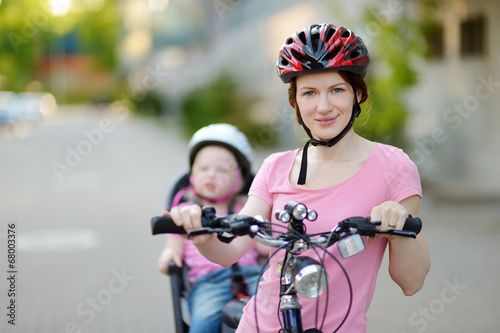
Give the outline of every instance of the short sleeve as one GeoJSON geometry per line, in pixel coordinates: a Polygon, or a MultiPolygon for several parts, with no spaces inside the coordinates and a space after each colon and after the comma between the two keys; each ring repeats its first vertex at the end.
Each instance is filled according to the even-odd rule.
{"type": "Polygon", "coordinates": [[[272,196],[269,189],[269,178],[270,170],[272,162],[272,155],[265,159],[261,167],[257,173],[255,177],[249,190],[249,194],[257,197],[263,200],[271,206],[273,201],[272,196]]]}
{"type": "Polygon", "coordinates": [[[399,149],[396,149],[390,157],[386,175],[387,179],[386,200],[400,202],[405,199],[414,195],[422,196],[422,188],[419,174],[417,166],[411,160],[406,153],[399,149]]]}

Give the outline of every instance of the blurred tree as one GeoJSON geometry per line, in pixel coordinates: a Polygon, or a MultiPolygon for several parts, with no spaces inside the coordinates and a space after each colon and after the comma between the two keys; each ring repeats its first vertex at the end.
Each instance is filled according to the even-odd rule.
{"type": "Polygon", "coordinates": [[[355,125],[357,132],[370,139],[400,146],[406,145],[404,132],[408,111],[404,98],[404,93],[417,83],[418,77],[415,68],[415,60],[423,55],[424,43],[421,37],[419,21],[409,17],[401,3],[400,10],[389,17],[381,17],[381,12],[372,7],[364,10],[364,20],[367,24],[371,23],[379,24],[379,28],[371,37],[370,41],[371,68],[366,80],[370,90],[370,112],[364,112],[355,125]]]}
{"type": "MultiPolygon", "coordinates": [[[[357,132],[368,139],[387,143],[402,147],[406,145],[404,132],[406,119],[409,111],[403,95],[418,82],[418,76],[415,68],[416,60],[423,56],[426,48],[426,43],[423,37],[423,30],[426,20],[426,16],[411,9],[412,2],[377,1],[363,7],[361,17],[358,12],[350,18],[344,14],[343,19],[353,23],[346,23],[357,35],[362,37],[370,52],[371,62],[366,81],[368,85],[370,97],[369,102],[362,106],[363,111],[354,126],[357,132]]],[[[348,13],[343,4],[332,4],[332,10],[337,13],[348,13]]],[[[424,11],[427,5],[422,2],[420,9],[424,11]]]]}
{"type": "Polygon", "coordinates": [[[5,1],[0,4],[0,30],[3,36],[0,40],[0,75],[4,76],[5,80],[5,86],[1,89],[10,89],[16,91],[21,90],[31,79],[36,60],[41,52],[40,26],[47,22],[46,14],[37,18],[37,25],[28,19],[31,15],[27,15],[39,2],[35,0],[22,0],[18,1],[5,1]]]}
{"type": "Polygon", "coordinates": [[[114,69],[116,65],[115,51],[119,27],[119,18],[116,0],[104,0],[99,8],[89,8],[89,1],[71,2],[67,0],[55,0],[51,2],[47,0],[19,0],[15,1],[3,1],[0,5],[0,29],[4,38],[0,39],[0,75],[5,77],[5,86],[1,88],[16,91],[22,91],[30,81],[36,79],[36,70],[43,58],[68,52],[68,48],[60,48],[61,43],[66,37],[71,36],[74,43],[72,51],[93,56],[97,59],[97,63],[106,69],[114,69]],[[71,7],[65,15],[57,16],[53,13],[64,4],[71,4],[71,7]]]}
{"type": "Polygon", "coordinates": [[[82,14],[82,19],[75,28],[79,36],[82,50],[87,53],[96,56],[98,62],[103,68],[110,69],[115,69],[117,65],[116,45],[117,45],[120,29],[120,22],[119,13],[117,7],[117,0],[107,0],[103,7],[98,13],[91,11],[87,11],[82,14]]]}
{"type": "Polygon", "coordinates": [[[222,71],[214,81],[207,85],[191,92],[182,100],[183,124],[187,137],[191,136],[200,128],[207,125],[215,123],[229,123],[235,125],[244,133],[248,136],[250,141],[254,138],[258,137],[259,126],[249,119],[249,115],[255,99],[243,94],[239,92],[237,84],[227,71],[222,71]]]}

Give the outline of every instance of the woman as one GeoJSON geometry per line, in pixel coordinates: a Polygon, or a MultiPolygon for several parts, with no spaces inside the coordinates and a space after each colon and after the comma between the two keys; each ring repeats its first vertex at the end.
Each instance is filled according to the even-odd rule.
{"type": "MultiPolygon", "coordinates": [[[[367,140],[356,134],[352,126],[360,111],[359,105],[367,99],[368,93],[363,78],[369,66],[368,52],[361,39],[348,29],[330,24],[309,26],[287,39],[281,48],[277,67],[280,78],[289,85],[289,101],[296,111],[298,123],[303,126],[310,139],[303,148],[271,155],[265,160],[250,189],[249,198],[241,213],[250,216],[260,215],[277,223],[271,213],[292,199],[318,211],[319,219],[306,225],[308,233],[330,231],[340,220],[353,216],[371,216],[372,221],[381,221],[380,230],[402,229],[408,215],[419,216],[419,207],[422,194],[417,168],[403,151],[397,148],[367,140]]],[[[339,332],[364,332],[366,328],[366,314],[374,292],[377,274],[387,243],[389,248],[389,270],[391,278],[399,285],[405,295],[412,295],[421,289],[430,267],[430,256],[424,236],[422,232],[414,239],[384,235],[367,241],[367,250],[342,262],[350,278],[354,295],[349,314],[339,332]]],[[[335,262],[326,260],[325,264],[330,280],[329,295],[324,294],[318,299],[298,298],[301,304],[304,329],[319,328],[329,332],[337,328],[347,313],[349,302],[349,291],[344,274],[335,262]],[[325,307],[327,311],[324,324],[322,320],[325,307]]],[[[280,325],[277,313],[279,298],[279,278],[276,272],[276,266],[285,254],[280,252],[273,256],[256,295],[248,304],[237,332],[257,332],[257,317],[259,332],[278,332],[280,325]]],[[[256,242],[248,237],[241,237],[229,244],[221,244],[213,235],[203,235],[193,239],[202,255],[224,266],[230,266],[256,242]]],[[[176,224],[183,225],[186,230],[201,228],[199,208],[190,207],[182,210],[172,210],[171,214],[176,224]]],[[[338,258],[338,250],[332,246],[330,251],[338,258]]],[[[316,256],[310,249],[303,255],[316,256]]]]}

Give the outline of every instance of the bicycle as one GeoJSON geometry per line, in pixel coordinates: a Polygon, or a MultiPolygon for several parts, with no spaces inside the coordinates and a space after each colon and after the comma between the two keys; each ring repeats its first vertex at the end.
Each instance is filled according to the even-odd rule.
{"type": "MultiPolygon", "coordinates": [[[[304,220],[315,221],[318,216],[316,211],[309,209],[302,203],[291,201],[285,205],[284,210],[276,210],[275,215],[278,220],[287,224],[286,232],[279,233],[275,238],[272,234],[271,223],[258,216],[254,218],[242,215],[234,214],[223,217],[215,217],[215,210],[211,207],[202,207],[202,222],[203,228],[189,231],[188,236],[216,233],[219,240],[228,243],[232,241],[235,237],[247,235],[268,246],[286,250],[280,271],[281,290],[280,295],[281,300],[279,310],[282,316],[282,333],[303,333],[323,332],[319,329],[309,329],[304,332],[302,325],[301,306],[298,300],[297,292],[306,297],[317,297],[327,290],[329,281],[323,264],[310,257],[298,255],[308,249],[322,249],[326,255],[333,256],[325,249],[337,243],[341,256],[346,259],[363,251],[365,246],[361,236],[368,236],[372,237],[378,234],[384,234],[415,238],[420,231],[422,226],[421,220],[410,215],[407,219],[403,230],[391,230],[380,231],[375,228],[380,222],[371,222],[369,217],[353,217],[340,221],[332,231],[308,235],[305,231],[304,220]]],[[[185,230],[174,223],[170,217],[155,217],[151,219],[152,235],[163,233],[173,233],[186,234],[185,230]]],[[[334,332],[338,331],[348,317],[352,301],[352,290],[348,276],[339,260],[333,258],[343,270],[348,282],[350,294],[350,301],[346,315],[334,332]]]]}

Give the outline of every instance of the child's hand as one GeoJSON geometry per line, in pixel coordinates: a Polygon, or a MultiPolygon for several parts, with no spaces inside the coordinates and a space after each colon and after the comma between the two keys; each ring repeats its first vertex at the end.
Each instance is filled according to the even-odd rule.
{"type": "Polygon", "coordinates": [[[169,274],[168,269],[168,265],[170,262],[174,262],[178,267],[182,267],[182,259],[180,255],[175,251],[169,248],[165,248],[162,252],[158,260],[158,270],[162,273],[167,275],[169,274]]]}

